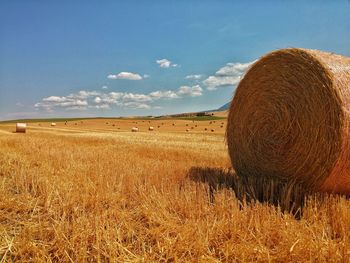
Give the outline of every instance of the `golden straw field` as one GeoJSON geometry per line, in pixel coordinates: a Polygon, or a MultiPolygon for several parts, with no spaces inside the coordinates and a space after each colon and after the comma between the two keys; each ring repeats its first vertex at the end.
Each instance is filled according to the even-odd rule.
{"type": "Polygon", "coordinates": [[[260,203],[247,203],[236,198],[234,191],[226,187],[220,187],[212,193],[207,182],[192,173],[195,169],[201,176],[213,181],[220,171],[224,173],[230,171],[231,166],[225,142],[226,120],[204,121],[180,120],[129,120],[102,119],[61,122],[57,122],[57,127],[51,127],[49,122],[29,123],[25,134],[14,133],[15,124],[0,124],[0,258],[2,262],[154,262],[350,262],[350,201],[344,197],[336,196],[310,197],[306,202],[302,215],[298,218],[272,205],[260,203]],[[133,126],[140,128],[139,132],[131,133],[133,126]],[[153,125],[154,131],[146,130],[153,125]]]}

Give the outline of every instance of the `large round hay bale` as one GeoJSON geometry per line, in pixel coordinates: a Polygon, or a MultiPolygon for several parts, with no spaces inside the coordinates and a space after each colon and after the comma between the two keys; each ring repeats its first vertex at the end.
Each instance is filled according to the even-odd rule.
{"type": "Polygon", "coordinates": [[[136,127],[134,127],[130,130],[133,132],[138,132],[140,130],[136,127]]]}
{"type": "Polygon", "coordinates": [[[290,48],[275,51],[264,56],[252,65],[239,84],[230,107],[227,128],[227,140],[231,161],[239,177],[253,177],[276,178],[301,183],[308,189],[312,190],[339,193],[350,193],[350,59],[339,55],[313,50],[290,48]]]}
{"type": "Polygon", "coordinates": [[[56,123],[51,123],[51,126],[54,127],[56,126],[56,123]]]}
{"type": "Polygon", "coordinates": [[[150,126],[149,129],[149,131],[153,131],[154,129],[154,127],[150,126]]]}
{"type": "Polygon", "coordinates": [[[26,123],[16,123],[16,133],[26,133],[26,127],[27,127],[26,123]]]}

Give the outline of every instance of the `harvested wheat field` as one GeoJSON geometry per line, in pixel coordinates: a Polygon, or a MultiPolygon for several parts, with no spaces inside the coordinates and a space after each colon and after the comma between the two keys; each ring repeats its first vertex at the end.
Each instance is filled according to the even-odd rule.
{"type": "Polygon", "coordinates": [[[236,197],[232,187],[233,173],[225,142],[224,129],[220,127],[225,120],[198,122],[183,120],[121,120],[91,120],[60,122],[53,128],[49,122],[27,124],[27,133],[15,133],[15,124],[0,124],[0,257],[3,262],[19,261],[46,262],[232,262],[286,262],[348,262],[350,258],[350,201],[343,197],[326,195],[309,197],[305,202],[302,214],[296,218],[293,213],[283,212],[279,206],[266,203],[248,202],[236,197]],[[130,131],[134,126],[140,129],[136,134],[130,131]],[[148,132],[148,126],[154,127],[154,131],[148,132]]]}

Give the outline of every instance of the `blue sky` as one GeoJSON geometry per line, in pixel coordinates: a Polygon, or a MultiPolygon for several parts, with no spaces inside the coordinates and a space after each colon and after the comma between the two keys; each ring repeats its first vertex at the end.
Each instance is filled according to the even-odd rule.
{"type": "Polygon", "coordinates": [[[350,56],[350,0],[318,1],[156,1],[52,1],[34,0],[30,1],[0,0],[0,119],[51,117],[159,115],[163,114],[214,109],[229,101],[240,78],[250,63],[266,53],[276,49],[288,47],[300,47],[324,50],[350,56]]]}

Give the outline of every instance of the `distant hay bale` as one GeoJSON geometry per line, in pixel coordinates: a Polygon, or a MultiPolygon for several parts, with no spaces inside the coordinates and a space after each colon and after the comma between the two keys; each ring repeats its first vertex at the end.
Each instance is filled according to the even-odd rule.
{"type": "Polygon", "coordinates": [[[310,190],[346,194],[350,194],[350,58],[315,50],[290,48],[275,51],[264,56],[252,65],[239,84],[229,110],[228,122],[226,131],[229,153],[234,169],[241,178],[274,178],[291,182],[300,183],[310,190]]]}
{"type": "Polygon", "coordinates": [[[211,128],[211,132],[214,132],[216,130],[212,129],[211,128]]]}
{"type": "Polygon", "coordinates": [[[16,123],[16,133],[26,133],[26,127],[27,127],[26,123],[16,123]]]}
{"type": "Polygon", "coordinates": [[[52,127],[55,127],[57,124],[53,122],[51,124],[52,127]]]}
{"type": "Polygon", "coordinates": [[[207,131],[207,128],[204,128],[205,131],[207,131]]]}
{"type": "Polygon", "coordinates": [[[134,127],[130,130],[133,132],[138,132],[140,130],[136,127],[134,127]]]}
{"type": "Polygon", "coordinates": [[[187,129],[186,128],[186,132],[189,132],[191,130],[187,129]]]}
{"type": "Polygon", "coordinates": [[[154,127],[150,126],[149,129],[149,131],[153,131],[154,129],[154,127]]]}

